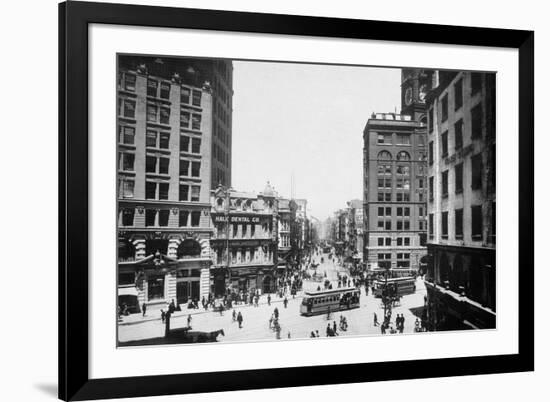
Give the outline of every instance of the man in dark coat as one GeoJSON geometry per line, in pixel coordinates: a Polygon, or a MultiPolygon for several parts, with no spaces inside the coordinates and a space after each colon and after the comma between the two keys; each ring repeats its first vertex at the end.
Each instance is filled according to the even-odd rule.
{"type": "Polygon", "coordinates": [[[146,310],[147,306],[146,307],[145,301],[142,306],[143,316],[143,318],[146,314],[146,310]]]}
{"type": "Polygon", "coordinates": [[[242,328],[243,317],[240,311],[239,311],[237,315],[237,321],[239,325],[239,328],[242,328]]]}

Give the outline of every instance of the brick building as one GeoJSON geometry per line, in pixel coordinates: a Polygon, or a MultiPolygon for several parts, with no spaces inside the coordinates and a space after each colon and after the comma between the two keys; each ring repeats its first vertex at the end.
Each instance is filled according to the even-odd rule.
{"type": "Polygon", "coordinates": [[[429,264],[426,280],[428,295],[428,317],[432,329],[495,328],[496,315],[495,284],[496,206],[495,162],[496,158],[495,133],[495,74],[444,71],[436,73],[435,88],[427,95],[429,152],[428,163],[428,217],[429,225],[428,238],[429,264]]]}
{"type": "Polygon", "coordinates": [[[210,80],[200,80],[201,75],[191,71],[187,59],[169,60],[124,56],[119,59],[117,90],[118,107],[117,118],[118,160],[118,296],[120,305],[126,304],[130,310],[139,310],[142,304],[161,306],[172,300],[182,303],[201,297],[209,292],[210,238],[213,229],[210,220],[210,192],[214,159],[212,155],[212,140],[215,98],[210,80]]]}

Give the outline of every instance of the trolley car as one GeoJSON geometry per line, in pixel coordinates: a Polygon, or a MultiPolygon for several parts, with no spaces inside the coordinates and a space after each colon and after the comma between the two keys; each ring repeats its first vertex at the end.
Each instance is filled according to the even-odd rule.
{"type": "Polygon", "coordinates": [[[348,287],[329,290],[306,292],[300,306],[300,314],[308,316],[319,314],[324,314],[331,312],[346,310],[360,307],[360,290],[353,287],[348,287]]]}

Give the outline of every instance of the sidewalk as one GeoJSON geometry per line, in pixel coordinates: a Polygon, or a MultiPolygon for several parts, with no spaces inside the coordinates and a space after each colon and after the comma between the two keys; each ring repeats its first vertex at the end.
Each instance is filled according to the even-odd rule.
{"type": "MultiPolygon", "coordinates": [[[[144,317],[141,313],[131,314],[127,316],[122,316],[118,321],[118,325],[124,326],[125,325],[139,324],[144,322],[153,321],[161,321],[161,308],[167,311],[169,307],[166,306],[162,307],[148,308],[144,317]]],[[[200,315],[208,313],[219,315],[219,311],[215,311],[211,308],[205,310],[202,306],[198,309],[190,309],[186,306],[180,305],[182,311],[175,311],[171,316],[172,319],[182,317],[200,315]]],[[[279,298],[276,294],[272,294],[271,304],[279,303],[283,304],[284,298],[279,298]]],[[[237,304],[233,303],[233,308],[237,308],[241,309],[250,307],[254,308],[254,304],[237,304]]],[[[258,305],[267,305],[267,295],[260,295],[258,305]]],[[[294,299],[301,299],[303,296],[303,291],[299,291],[294,299]]],[[[292,295],[287,295],[288,301],[292,300],[292,295]]],[[[226,309],[225,312],[232,310],[230,309],[226,309]]]]}

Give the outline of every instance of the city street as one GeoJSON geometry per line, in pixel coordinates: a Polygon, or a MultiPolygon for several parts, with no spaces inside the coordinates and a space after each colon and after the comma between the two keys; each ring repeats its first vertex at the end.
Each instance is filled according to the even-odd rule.
{"type": "MultiPolygon", "coordinates": [[[[267,303],[267,295],[260,296],[260,306],[244,305],[236,305],[234,309],[243,315],[242,329],[232,318],[232,310],[227,310],[221,316],[218,312],[190,310],[192,330],[208,332],[223,329],[226,336],[221,335],[216,339],[220,342],[229,342],[277,339],[277,333],[269,327],[269,320],[275,307],[279,309],[280,339],[297,338],[309,338],[312,331],[318,331],[320,337],[326,337],[327,323],[339,322],[341,315],[347,318],[348,328],[345,332],[338,330],[338,336],[381,335],[380,326],[374,326],[373,314],[376,313],[380,323],[383,318],[383,304],[369,292],[368,297],[362,288],[360,308],[352,310],[333,313],[330,321],[327,320],[326,314],[309,317],[302,316],[299,311],[302,295],[301,292],[294,298],[288,296],[288,307],[284,308],[283,299],[272,294],[271,307],[267,303]]],[[[158,314],[158,319],[125,323],[119,326],[119,341],[123,342],[164,336],[165,327],[158,314]]],[[[422,280],[418,279],[416,285],[416,293],[402,297],[400,306],[393,307],[392,324],[395,328],[394,322],[396,314],[403,314],[405,318],[404,333],[414,333],[414,324],[416,317],[411,310],[417,309],[424,305],[425,288],[422,280]]],[[[337,273],[348,274],[345,269],[329,260],[324,254],[324,263],[317,267],[318,274],[322,276],[326,273],[334,288],[337,287],[337,273]]],[[[171,329],[187,326],[188,314],[184,313],[172,317],[171,329]]],[[[323,283],[307,279],[304,283],[304,291],[315,290],[323,283]]],[[[320,263],[320,256],[313,259],[320,263]]],[[[152,311],[150,315],[157,313],[152,311]]],[[[389,331],[386,336],[390,336],[389,331]]]]}

